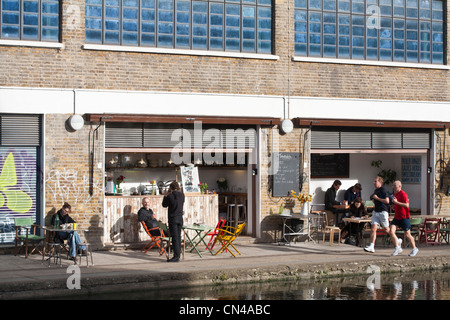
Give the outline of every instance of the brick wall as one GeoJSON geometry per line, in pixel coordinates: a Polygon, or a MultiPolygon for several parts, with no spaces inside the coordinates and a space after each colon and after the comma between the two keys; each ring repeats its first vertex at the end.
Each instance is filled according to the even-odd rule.
{"type": "Polygon", "coordinates": [[[444,131],[437,131],[435,136],[436,138],[436,152],[435,177],[436,175],[435,184],[435,208],[436,214],[450,214],[450,196],[446,195],[447,190],[450,186],[450,133],[448,129],[444,131]]]}
{"type": "MultiPolygon", "coordinates": [[[[261,188],[260,192],[261,204],[261,241],[268,242],[279,241],[281,236],[281,220],[278,216],[281,204],[283,209],[292,212],[301,213],[301,204],[290,197],[272,197],[272,176],[269,168],[271,164],[270,159],[272,152],[294,152],[299,153],[300,157],[299,163],[300,173],[304,167],[302,161],[303,147],[305,143],[305,129],[295,129],[288,134],[281,134],[277,126],[272,129],[268,128],[262,129],[261,142],[262,157],[261,166],[261,188]]],[[[309,139],[307,134],[304,161],[306,165],[304,172],[309,172],[309,139]]],[[[309,181],[305,179],[303,182],[303,190],[300,192],[305,194],[309,193],[308,186],[309,181]]],[[[303,176],[308,177],[305,173],[303,176]]]]}
{"type": "MultiPolygon", "coordinates": [[[[294,55],[293,8],[293,0],[290,9],[290,27],[288,23],[288,2],[284,0],[275,1],[274,53],[280,57],[277,61],[249,59],[159,54],[84,50],[84,0],[62,0],[62,39],[65,49],[53,49],[0,46],[0,86],[72,88],[194,92],[240,94],[287,95],[288,62],[290,64],[291,86],[291,95],[296,96],[339,97],[384,99],[450,101],[450,72],[441,70],[329,64],[297,62],[290,61],[289,54],[294,55]],[[72,5],[78,7],[80,15],[74,19],[72,5]],[[291,43],[286,42],[290,36],[291,43]]],[[[450,22],[446,28],[450,31],[450,22]]]]}
{"type": "MultiPolygon", "coordinates": [[[[98,139],[93,133],[97,126],[96,124],[86,125],[79,131],[70,130],[66,125],[66,121],[71,115],[52,115],[45,116],[45,175],[44,179],[45,187],[45,203],[44,214],[47,224],[52,215],[61,208],[65,201],[72,205],[71,217],[76,221],[79,229],[88,229],[87,239],[94,247],[101,247],[103,208],[103,196],[104,192],[103,179],[103,170],[97,168],[97,164],[103,161],[104,156],[103,133],[103,125],[98,129],[98,139]],[[94,157],[93,196],[89,194],[90,182],[90,152],[92,148],[92,138],[93,134],[95,148],[94,157]]],[[[84,237],[84,233],[80,231],[80,236],[84,237]]]]}

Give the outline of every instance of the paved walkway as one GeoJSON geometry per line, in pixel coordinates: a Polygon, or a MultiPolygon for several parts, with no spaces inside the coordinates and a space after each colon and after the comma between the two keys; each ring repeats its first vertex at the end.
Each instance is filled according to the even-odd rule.
{"type": "Polygon", "coordinates": [[[333,245],[304,242],[293,244],[289,246],[281,246],[275,243],[252,243],[245,241],[237,246],[243,255],[234,258],[228,253],[223,253],[217,256],[213,256],[204,251],[202,259],[195,253],[186,253],[185,259],[178,263],[167,263],[165,256],[161,256],[153,249],[146,254],[139,250],[97,251],[93,253],[95,265],[87,268],[84,259],[79,265],[81,290],[67,290],[67,279],[74,273],[67,268],[74,263],[63,257],[62,267],[52,264],[48,267],[46,261],[43,265],[41,255],[35,254],[26,259],[23,254],[17,256],[11,255],[0,255],[0,299],[8,299],[42,297],[58,294],[64,296],[74,294],[86,289],[90,292],[114,290],[119,290],[125,286],[144,288],[195,285],[241,281],[255,281],[291,277],[318,277],[336,275],[365,274],[369,265],[379,265],[382,272],[403,271],[414,269],[450,268],[450,245],[444,244],[440,246],[419,246],[420,252],[416,257],[409,257],[410,248],[406,248],[400,256],[392,257],[393,247],[380,247],[372,254],[364,252],[362,248],[348,245],[333,245]]]}

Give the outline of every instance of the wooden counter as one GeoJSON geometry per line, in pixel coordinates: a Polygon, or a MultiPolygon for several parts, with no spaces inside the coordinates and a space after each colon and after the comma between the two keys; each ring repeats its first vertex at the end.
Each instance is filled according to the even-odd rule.
{"type": "MultiPolygon", "coordinates": [[[[147,196],[150,200],[150,207],[156,215],[157,219],[167,224],[167,208],[162,207],[163,195],[144,195],[140,196],[105,196],[104,201],[104,244],[119,243],[128,243],[139,242],[149,240],[149,238],[141,226],[141,223],[137,221],[137,213],[142,206],[142,199],[147,196]]],[[[214,194],[202,195],[185,193],[184,213],[183,220],[185,225],[200,222],[205,225],[216,226],[218,219],[218,195],[214,194]]]]}

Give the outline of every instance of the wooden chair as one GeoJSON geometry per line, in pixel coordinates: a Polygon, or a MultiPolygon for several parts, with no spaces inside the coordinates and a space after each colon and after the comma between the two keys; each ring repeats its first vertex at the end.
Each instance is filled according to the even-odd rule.
{"type": "Polygon", "coordinates": [[[164,232],[158,227],[148,229],[144,221],[141,221],[143,227],[147,234],[151,239],[151,241],[145,245],[142,249],[143,252],[146,253],[156,245],[159,249],[160,256],[161,255],[166,253],[166,251],[163,245],[163,241],[162,237],[164,237],[164,232]],[[155,230],[159,231],[160,235],[156,235],[156,236],[151,234],[151,231],[157,231],[155,230]]]}
{"type": "MultiPolygon", "coordinates": [[[[172,244],[172,237],[170,237],[170,235],[167,224],[166,223],[158,222],[160,231],[161,229],[162,234],[161,239],[163,243],[163,248],[165,248],[167,258],[169,258],[172,244]]],[[[183,238],[181,239],[182,253],[182,258],[184,261],[185,251],[185,242],[183,238]]]]}
{"type": "MultiPolygon", "coordinates": [[[[30,253],[31,254],[35,251],[40,243],[43,243],[44,237],[36,234],[36,228],[40,228],[43,229],[42,226],[37,225],[33,224],[32,217],[22,217],[18,218],[14,218],[15,227],[16,231],[15,238],[15,256],[22,247],[25,247],[25,258],[27,258],[29,254],[28,253],[28,242],[34,243],[34,247],[30,253]],[[18,246],[19,241],[23,243],[19,249],[18,246]],[[21,234],[24,229],[26,232],[25,234],[21,234]]],[[[37,251],[43,256],[43,252],[37,251]]]]}
{"type": "Polygon", "coordinates": [[[207,234],[207,236],[211,236],[207,246],[212,251],[217,240],[216,239],[220,229],[224,228],[225,222],[226,224],[226,219],[225,219],[222,217],[221,217],[218,222],[215,229],[211,232],[207,234]]]}
{"type": "Polygon", "coordinates": [[[449,221],[445,218],[443,218],[443,220],[441,223],[440,231],[441,241],[442,243],[442,240],[445,240],[447,244],[450,243],[450,221],[449,221]]]}
{"type": "Polygon", "coordinates": [[[440,239],[440,222],[441,222],[439,218],[426,218],[421,228],[420,229],[419,244],[425,242],[427,246],[430,244],[434,245],[435,244],[441,244],[440,239]]]}
{"type": "Polygon", "coordinates": [[[330,236],[330,244],[331,246],[334,240],[334,236],[335,232],[338,234],[338,245],[340,244],[341,240],[341,231],[339,227],[330,225],[329,218],[328,220],[329,217],[326,213],[324,216],[324,225],[325,223],[323,230],[323,243],[325,243],[325,235],[328,233],[330,236]]]}
{"type": "Polygon", "coordinates": [[[232,256],[236,257],[235,253],[239,254],[240,256],[241,254],[233,244],[233,241],[240,235],[244,228],[246,224],[245,222],[241,224],[239,224],[236,228],[229,226],[224,227],[223,229],[219,229],[216,238],[221,244],[223,246],[214,254],[216,255],[220,253],[225,251],[229,251],[232,256]],[[230,247],[232,247],[235,251],[236,252],[234,253],[230,247]]]}

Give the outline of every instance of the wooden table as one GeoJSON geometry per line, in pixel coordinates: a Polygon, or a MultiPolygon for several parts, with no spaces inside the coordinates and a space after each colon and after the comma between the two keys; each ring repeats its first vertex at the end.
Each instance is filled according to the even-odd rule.
{"type": "MultiPolygon", "coordinates": [[[[371,218],[367,218],[363,217],[362,218],[356,217],[352,217],[354,218],[348,217],[350,218],[343,218],[342,220],[350,223],[349,226],[349,235],[351,235],[351,223],[355,223],[359,224],[362,223],[366,224],[367,223],[371,223],[371,218]]],[[[362,233],[361,229],[363,228],[358,228],[358,235],[362,240],[362,233]]],[[[360,244],[362,243],[361,241],[360,244]]]]}

